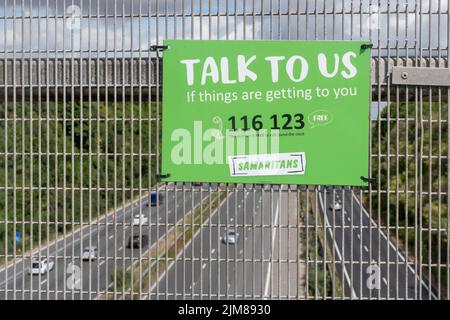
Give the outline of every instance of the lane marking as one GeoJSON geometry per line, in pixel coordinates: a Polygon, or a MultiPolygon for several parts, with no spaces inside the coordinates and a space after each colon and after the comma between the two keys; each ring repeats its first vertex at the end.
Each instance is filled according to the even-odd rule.
{"type": "Polygon", "coordinates": [[[47,279],[46,279],[42,281],[40,285],[42,286],[43,285],[49,280],[47,279]]]}
{"type": "Polygon", "coordinates": [[[239,252],[239,254],[242,254],[243,253],[243,249],[242,248],[239,252]]]}
{"type": "MultiPolygon", "coordinates": [[[[271,264],[269,261],[269,264],[266,275],[265,287],[264,294],[264,299],[266,300],[268,295],[271,272],[271,264]]],[[[273,223],[272,228],[275,226],[277,221],[278,221],[279,209],[279,203],[277,200],[277,206],[276,210],[275,219],[273,223]]],[[[271,251],[273,252],[274,245],[276,233],[278,229],[279,228],[276,228],[272,236],[272,244],[271,251]]]]}
{"type": "Polygon", "coordinates": [[[108,238],[109,240],[113,239],[114,235],[110,235],[108,238]]]}
{"type": "Polygon", "coordinates": [[[205,262],[202,266],[202,269],[205,269],[207,264],[205,262]]]}
{"type": "Polygon", "coordinates": [[[361,237],[359,233],[357,233],[357,238],[360,239],[361,239],[361,237]]]}
{"type": "Polygon", "coordinates": [[[120,246],[118,249],[118,251],[121,251],[123,248],[123,246],[120,246]]]}
{"type": "MultiPolygon", "coordinates": [[[[428,286],[423,279],[422,279],[416,274],[414,270],[411,266],[410,263],[406,262],[405,258],[401,252],[395,248],[394,244],[387,237],[384,233],[380,228],[379,232],[388,242],[390,247],[393,249],[396,254],[400,256],[403,262],[405,262],[408,267],[417,280],[418,279],[420,280],[419,281],[431,294],[436,300],[438,299],[434,293],[428,286]]],[[[359,200],[356,196],[356,194],[352,192],[352,195],[355,199],[359,206],[371,222],[377,229],[379,227],[369,214],[364,206],[362,206],[359,200]]]]}
{"type": "Polygon", "coordinates": [[[211,250],[211,253],[214,254],[216,250],[215,248],[211,250]]]}
{"type": "Polygon", "coordinates": [[[99,267],[100,267],[107,261],[105,260],[104,260],[99,263],[99,267]]]}
{"type": "MultiPolygon", "coordinates": [[[[337,254],[340,261],[344,261],[342,257],[336,242],[330,229],[330,225],[328,221],[327,214],[328,213],[324,210],[324,206],[322,196],[320,192],[319,193],[319,198],[323,213],[324,213],[325,223],[326,226],[331,238],[337,254]]],[[[357,296],[349,277],[349,276],[344,264],[343,269],[344,275],[347,282],[351,290],[351,294],[353,298],[357,298],[357,296]]]]}
{"type": "MultiPolygon", "coordinates": [[[[171,270],[175,263],[187,249],[190,245],[192,248],[192,243],[198,236],[203,229],[199,228],[193,236],[185,245],[183,249],[179,252],[174,261],[172,261],[163,273],[158,277],[157,281],[153,284],[151,289],[149,290],[153,292],[157,285],[159,285],[162,279],[167,276],[168,272],[171,270]]],[[[203,224],[206,225],[210,219],[211,219],[217,214],[219,214],[219,220],[220,218],[220,210],[223,209],[223,204],[229,200],[235,194],[234,192],[230,192],[229,194],[210,215],[203,224]]],[[[114,284],[112,283],[111,282],[110,286],[114,284]]]]}
{"type": "MultiPolygon", "coordinates": [[[[118,221],[124,214],[126,215],[131,209],[134,202],[132,200],[130,203],[113,210],[106,214],[97,218],[86,225],[76,230],[74,230],[65,235],[62,235],[56,239],[44,245],[40,248],[36,248],[30,252],[24,253],[24,256],[33,256],[38,255],[40,250],[42,256],[46,255],[46,250],[52,251],[57,250],[52,254],[58,255],[61,251],[79,243],[90,235],[89,228],[91,226],[97,225],[99,223],[103,223],[107,224],[111,221],[118,221]],[[76,237],[77,234],[82,234],[82,237],[76,237]],[[65,241],[66,246],[59,246],[59,244],[63,245],[65,241]],[[68,243],[67,239],[71,239],[68,243]]],[[[12,268],[20,263],[24,263],[23,258],[20,258],[8,265],[2,266],[0,269],[0,273],[4,273],[7,269],[12,268]]],[[[13,276],[0,283],[0,288],[15,277],[13,276]]],[[[15,274],[16,279],[24,273],[20,271],[15,274]]],[[[101,227],[101,231],[108,225],[105,225],[101,227]]],[[[139,202],[139,199],[135,200],[139,202]]]]}
{"type": "Polygon", "coordinates": [[[386,287],[388,283],[387,282],[386,278],[384,276],[383,278],[383,282],[385,283],[386,287]]]}
{"type": "Polygon", "coordinates": [[[368,251],[369,253],[368,248],[365,244],[364,247],[364,249],[367,253],[368,251]]]}

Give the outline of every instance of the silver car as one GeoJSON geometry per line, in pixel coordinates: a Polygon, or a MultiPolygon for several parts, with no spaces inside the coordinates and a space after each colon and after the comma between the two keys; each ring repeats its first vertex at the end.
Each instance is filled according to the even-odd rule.
{"type": "Polygon", "coordinates": [[[225,244],[236,244],[239,238],[239,233],[237,232],[233,229],[228,229],[222,237],[222,242],[225,244]]]}
{"type": "Polygon", "coordinates": [[[83,261],[93,260],[97,259],[97,247],[95,246],[88,246],[83,249],[83,253],[82,257],[83,261]]]}
{"type": "Polygon", "coordinates": [[[31,263],[31,268],[29,269],[29,273],[30,275],[43,274],[47,273],[53,270],[54,264],[55,263],[51,260],[43,258],[42,260],[34,259],[31,263]]]}
{"type": "Polygon", "coordinates": [[[329,207],[330,211],[331,210],[335,209],[333,210],[338,211],[342,209],[342,206],[340,202],[333,202],[335,203],[331,203],[329,207]]]}

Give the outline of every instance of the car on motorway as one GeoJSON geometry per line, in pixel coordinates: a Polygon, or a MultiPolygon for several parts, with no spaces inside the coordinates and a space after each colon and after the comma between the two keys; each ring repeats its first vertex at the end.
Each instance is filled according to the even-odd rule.
{"type": "MultiPolygon", "coordinates": [[[[151,206],[156,206],[157,204],[157,202],[160,206],[163,202],[163,193],[154,191],[150,193],[152,194],[151,195],[150,198],[151,206]]],[[[147,205],[148,207],[148,202],[147,205]]]]}
{"type": "Polygon", "coordinates": [[[239,238],[239,233],[237,233],[234,229],[230,228],[231,229],[227,229],[221,239],[224,244],[236,244],[239,238]]]}
{"type": "Polygon", "coordinates": [[[97,247],[95,246],[87,246],[83,249],[82,260],[85,261],[93,260],[97,259],[97,247]]]}
{"type": "Polygon", "coordinates": [[[146,235],[132,235],[134,236],[130,236],[127,243],[127,248],[140,248],[147,246],[148,242],[148,236],[146,235]]]}
{"type": "Polygon", "coordinates": [[[334,202],[330,203],[329,208],[331,210],[333,210],[338,211],[342,209],[342,206],[340,202],[338,201],[335,202],[333,203],[334,202]]]}
{"type": "Polygon", "coordinates": [[[30,266],[29,273],[30,275],[43,274],[50,272],[54,267],[54,263],[52,260],[45,258],[41,258],[43,259],[33,259],[31,263],[31,268],[30,266]]]}
{"type": "Polygon", "coordinates": [[[142,214],[136,214],[133,219],[133,225],[147,225],[148,223],[148,217],[142,214]]]}

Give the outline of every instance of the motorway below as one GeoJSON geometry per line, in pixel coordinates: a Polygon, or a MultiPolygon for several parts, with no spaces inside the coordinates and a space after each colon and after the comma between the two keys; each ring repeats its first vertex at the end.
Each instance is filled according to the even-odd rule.
{"type": "Polygon", "coordinates": [[[152,299],[236,299],[297,298],[302,295],[300,281],[303,276],[299,272],[299,250],[298,211],[296,205],[296,193],[281,192],[272,190],[237,190],[231,193],[203,225],[159,279],[152,289],[152,299]],[[225,244],[220,240],[228,228],[236,230],[240,236],[236,244],[225,244]]]}
{"type": "Polygon", "coordinates": [[[27,273],[31,263],[30,253],[16,257],[15,263],[10,258],[8,267],[0,270],[0,300],[9,299],[94,299],[108,288],[109,293],[119,290],[112,281],[113,277],[117,277],[134,263],[140,263],[149,257],[145,253],[150,245],[154,243],[166,233],[171,226],[199,203],[201,196],[207,196],[208,192],[200,192],[198,188],[185,188],[183,192],[179,187],[175,192],[173,187],[166,190],[160,189],[164,196],[163,204],[157,207],[149,205],[149,198],[148,194],[126,206],[91,223],[84,221],[83,227],[76,231],[60,238],[34,252],[31,257],[48,258],[55,262],[54,269],[46,274],[32,276],[27,273]],[[127,248],[127,243],[130,235],[146,234],[149,239],[149,245],[142,248],[127,248]],[[98,259],[90,261],[84,261],[80,260],[84,246],[98,246],[98,259]],[[150,225],[133,226],[133,216],[140,213],[150,215],[150,225]]]}
{"type": "Polygon", "coordinates": [[[341,189],[335,191],[329,190],[323,190],[318,192],[320,212],[325,221],[327,245],[331,250],[335,268],[335,273],[344,287],[345,298],[364,299],[436,299],[435,293],[429,289],[430,285],[427,280],[423,277],[414,262],[407,260],[395,243],[385,233],[386,229],[375,222],[361,203],[353,190],[341,189]],[[342,208],[338,210],[332,206],[337,202],[341,203],[342,208]]]}

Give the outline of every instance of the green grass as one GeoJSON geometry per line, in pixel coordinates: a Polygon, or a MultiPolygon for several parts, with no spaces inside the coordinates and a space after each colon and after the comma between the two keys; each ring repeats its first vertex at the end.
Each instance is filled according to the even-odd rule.
{"type": "Polygon", "coordinates": [[[36,103],[0,104],[0,264],[4,261],[5,250],[13,255],[14,237],[13,221],[17,221],[16,230],[23,234],[23,240],[17,249],[17,253],[26,251],[37,246],[40,240],[43,243],[80,225],[82,221],[86,222],[108,212],[111,208],[119,206],[137,196],[138,192],[130,190],[139,188],[146,189],[155,184],[156,157],[149,155],[156,152],[157,140],[155,120],[149,120],[150,115],[156,118],[156,107],[153,103],[150,109],[145,101],[141,105],[126,103],[108,104],[102,103],[77,103],[64,105],[60,103],[36,103]],[[132,154],[141,153],[141,157],[132,154]]]}
{"type": "MultiPolygon", "coordinates": [[[[375,219],[381,220],[382,224],[395,228],[390,231],[390,236],[398,239],[398,241],[413,259],[424,264],[441,264],[441,268],[435,267],[426,271],[426,276],[430,270],[434,283],[440,282],[444,287],[447,283],[447,269],[448,221],[448,173],[448,124],[440,120],[447,120],[448,114],[448,106],[445,102],[440,105],[436,103],[423,102],[422,107],[418,104],[392,103],[382,112],[381,117],[386,119],[389,115],[390,121],[381,121],[379,128],[377,122],[372,129],[372,154],[390,154],[390,157],[375,157],[372,161],[372,176],[380,180],[380,186],[374,186],[375,190],[379,188],[382,193],[374,193],[371,198],[372,214],[375,219]],[[399,194],[393,193],[388,196],[386,192],[400,190],[399,194]],[[408,122],[396,119],[412,118],[408,122]],[[441,233],[437,231],[438,227],[446,230],[441,233]],[[413,193],[406,194],[405,189],[413,193]],[[414,251],[415,245],[417,250],[416,255],[414,251]],[[397,159],[396,154],[402,155],[397,159]],[[398,233],[394,230],[398,226],[398,233]],[[409,154],[407,160],[405,154],[409,154]],[[422,251],[418,251],[421,245],[422,251]]],[[[369,205],[367,197],[364,202],[369,205]]]]}

